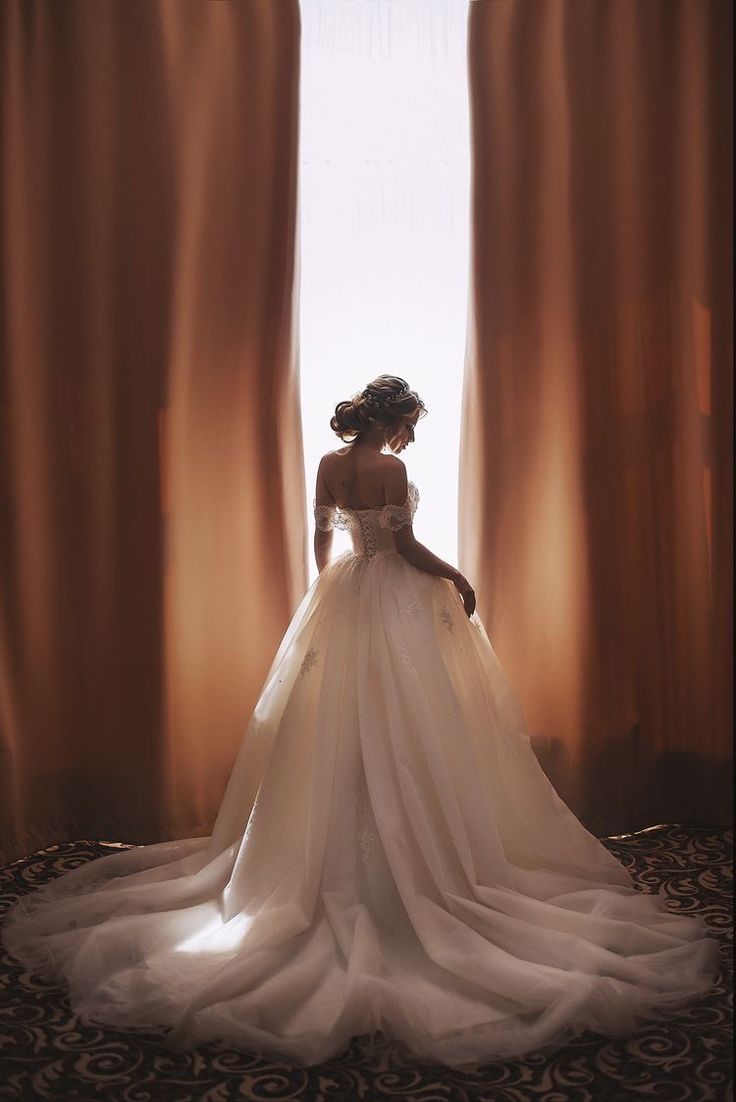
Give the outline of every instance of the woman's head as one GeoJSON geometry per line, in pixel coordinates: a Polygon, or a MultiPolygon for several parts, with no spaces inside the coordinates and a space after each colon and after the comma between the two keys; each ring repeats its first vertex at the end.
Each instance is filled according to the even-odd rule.
{"type": "Polygon", "coordinates": [[[404,379],[390,375],[381,375],[368,384],[365,389],[351,400],[338,403],[330,423],[331,428],[344,441],[353,442],[369,431],[374,433],[382,430],[385,443],[393,452],[401,451],[413,438],[413,428],[420,416],[424,416],[427,410],[416,392],[412,390],[404,379]]]}

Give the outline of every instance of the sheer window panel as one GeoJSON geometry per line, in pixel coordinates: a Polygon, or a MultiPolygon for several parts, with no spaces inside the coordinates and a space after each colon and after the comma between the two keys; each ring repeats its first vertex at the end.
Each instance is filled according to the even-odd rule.
{"type": "MultiPolygon", "coordinates": [[[[467,88],[467,2],[463,0],[301,0],[302,32],[300,120],[300,353],[307,510],[311,522],[316,470],[320,455],[343,445],[328,426],[337,401],[349,398],[379,373],[402,375],[420,393],[430,413],[418,423],[416,442],[401,455],[422,496],[414,531],[437,555],[457,563],[457,488],[461,393],[465,349],[469,252],[469,134],[467,88]]],[[[336,533],[335,553],[349,546],[346,534],[336,533]]],[[[310,580],[317,576],[310,543],[310,580]]]]}

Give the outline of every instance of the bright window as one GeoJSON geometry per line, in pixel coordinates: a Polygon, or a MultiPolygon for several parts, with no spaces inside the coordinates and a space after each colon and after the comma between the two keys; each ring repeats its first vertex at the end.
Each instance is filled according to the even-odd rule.
{"type": "MultiPolygon", "coordinates": [[[[302,36],[300,167],[300,358],[307,503],[311,526],[316,467],[322,453],[343,446],[328,426],[337,401],[349,398],[382,372],[402,376],[420,393],[430,413],[418,423],[416,443],[401,454],[411,479],[419,486],[421,502],[415,523],[416,536],[447,561],[457,563],[457,488],[460,408],[467,314],[469,197],[469,141],[466,46],[467,0],[301,0],[302,36]]],[[[346,546],[344,535],[336,532],[336,554],[346,546]]],[[[310,542],[310,578],[317,576],[310,542]]]]}

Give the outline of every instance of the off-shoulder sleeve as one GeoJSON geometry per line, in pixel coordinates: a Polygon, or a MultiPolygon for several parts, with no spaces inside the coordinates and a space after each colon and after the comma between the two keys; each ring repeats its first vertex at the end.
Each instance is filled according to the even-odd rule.
{"type": "Polygon", "coordinates": [[[334,506],[330,505],[317,505],[315,500],[314,507],[314,514],[316,527],[323,531],[328,531],[334,527],[333,522],[334,506]]]}
{"type": "Polygon", "coordinates": [[[402,505],[384,505],[380,515],[380,525],[393,531],[397,531],[403,527],[411,524],[415,515],[419,499],[419,493],[416,486],[411,482],[409,482],[406,502],[402,505]]]}

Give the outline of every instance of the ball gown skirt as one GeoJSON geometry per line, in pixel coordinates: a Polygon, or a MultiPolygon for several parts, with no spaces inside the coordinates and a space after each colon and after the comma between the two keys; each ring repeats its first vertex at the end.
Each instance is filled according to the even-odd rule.
{"type": "Polygon", "coordinates": [[[307,1066],[341,1053],[354,1036],[379,1030],[412,1058],[459,1067],[558,1045],[585,1030],[624,1036],[648,1021],[673,1016],[684,1003],[708,990],[716,978],[718,947],[701,918],[668,911],[665,896],[637,891],[629,872],[577,819],[552,787],[533,753],[519,705],[477,614],[468,619],[452,583],[417,569],[395,551],[394,532],[413,519],[419,494],[411,483],[406,505],[360,510],[314,507],[318,526],[349,529],[354,551],[337,556],[311,585],[286,631],[246,730],[211,835],[136,847],[94,860],[17,900],[0,931],[6,948],[32,971],[67,983],[72,1007],[82,1021],[118,1027],[165,1027],[165,1045],[178,1052],[210,1039],[307,1066]]]}

